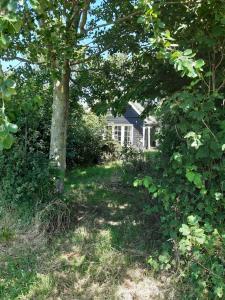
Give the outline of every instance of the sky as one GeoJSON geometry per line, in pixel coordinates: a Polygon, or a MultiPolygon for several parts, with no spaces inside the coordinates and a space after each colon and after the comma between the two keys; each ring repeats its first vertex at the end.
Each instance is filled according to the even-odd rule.
{"type": "MultiPolygon", "coordinates": [[[[13,68],[18,68],[16,67],[20,66],[24,65],[24,63],[17,60],[13,60],[9,62],[10,61],[4,61],[0,59],[0,64],[2,65],[3,71],[7,71],[7,69],[12,67],[13,68]]],[[[96,3],[95,1],[94,7],[96,7],[101,4],[103,0],[96,0],[96,3]]],[[[88,38],[84,40],[84,44],[87,44],[91,42],[91,40],[92,39],[88,38]]]]}

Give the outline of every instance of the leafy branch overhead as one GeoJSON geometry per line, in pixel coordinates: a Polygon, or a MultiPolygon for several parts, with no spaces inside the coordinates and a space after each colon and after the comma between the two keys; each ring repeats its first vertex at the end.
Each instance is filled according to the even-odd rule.
{"type": "MultiPolygon", "coordinates": [[[[4,149],[10,149],[14,141],[13,134],[17,132],[17,126],[9,122],[5,112],[5,105],[12,95],[15,95],[15,91],[14,82],[9,78],[5,77],[2,70],[2,66],[0,64],[0,100],[2,107],[0,110],[0,152],[4,149]]],[[[7,0],[0,3],[0,53],[8,48],[10,44],[10,38],[19,32],[21,27],[21,20],[17,17],[16,13],[17,5],[17,1],[11,0],[7,0]]]]}
{"type": "MultiPolygon", "coordinates": [[[[157,51],[157,59],[163,59],[170,62],[174,67],[177,71],[181,72],[182,76],[187,76],[191,78],[195,78],[201,76],[201,72],[203,71],[204,61],[201,59],[194,59],[197,53],[193,53],[191,49],[188,49],[183,51],[179,50],[179,46],[176,42],[176,39],[171,36],[171,32],[166,28],[166,24],[160,19],[160,1],[156,3],[156,5],[154,1],[141,1],[141,7],[145,10],[145,14],[143,16],[139,17],[138,22],[144,25],[147,31],[153,32],[153,37],[149,39],[150,48],[154,50],[155,48],[157,51]]],[[[162,1],[162,7],[164,4],[162,1]]]]}

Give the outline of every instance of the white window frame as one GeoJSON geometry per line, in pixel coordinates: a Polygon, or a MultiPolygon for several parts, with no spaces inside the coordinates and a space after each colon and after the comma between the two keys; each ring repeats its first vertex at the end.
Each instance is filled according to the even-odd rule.
{"type": "Polygon", "coordinates": [[[134,139],[134,126],[131,124],[113,124],[110,123],[106,125],[108,126],[112,126],[112,139],[115,139],[114,135],[115,127],[116,126],[120,126],[121,128],[121,141],[120,143],[122,147],[124,144],[124,137],[125,127],[130,127],[131,129],[131,145],[133,145],[134,139]]]}
{"type": "Polygon", "coordinates": [[[122,126],[118,124],[114,124],[113,128],[112,129],[112,133],[113,139],[117,140],[119,144],[120,143],[122,146],[124,139],[124,130],[122,126]],[[115,138],[115,127],[122,127],[120,128],[121,130],[121,141],[119,141],[116,139],[115,138]]]}
{"type": "Polygon", "coordinates": [[[125,143],[125,127],[130,127],[131,129],[130,134],[131,132],[130,140],[130,144],[133,145],[134,139],[134,128],[132,124],[124,124],[122,132],[123,135],[122,136],[123,146],[125,143]]]}
{"type": "Polygon", "coordinates": [[[143,148],[147,149],[148,150],[152,149],[151,142],[151,133],[152,127],[150,126],[143,126],[143,148]],[[148,142],[147,140],[147,144],[146,146],[145,139],[145,134],[147,130],[147,136],[148,142]]]}

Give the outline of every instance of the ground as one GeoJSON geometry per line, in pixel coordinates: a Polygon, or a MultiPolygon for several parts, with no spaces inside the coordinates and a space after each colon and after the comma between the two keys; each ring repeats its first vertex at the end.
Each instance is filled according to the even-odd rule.
{"type": "MultiPolygon", "coordinates": [[[[170,277],[164,274],[155,278],[147,263],[148,256],[156,250],[159,242],[156,234],[157,228],[152,221],[148,221],[143,209],[148,201],[148,195],[145,191],[136,189],[130,185],[124,183],[121,166],[115,163],[102,166],[97,166],[73,171],[68,174],[66,182],[67,207],[74,207],[69,213],[71,222],[69,228],[65,228],[61,233],[49,233],[47,237],[40,229],[40,225],[36,220],[29,230],[18,232],[14,232],[6,226],[4,235],[5,239],[0,244],[1,249],[0,260],[0,299],[6,300],[17,299],[23,300],[27,299],[90,300],[133,300],[172,299],[173,289],[171,288],[170,277]]],[[[56,218],[55,225],[65,222],[65,214],[56,218]]],[[[55,206],[62,202],[55,200],[55,206]]],[[[38,218],[40,222],[40,214],[38,218]]]]}

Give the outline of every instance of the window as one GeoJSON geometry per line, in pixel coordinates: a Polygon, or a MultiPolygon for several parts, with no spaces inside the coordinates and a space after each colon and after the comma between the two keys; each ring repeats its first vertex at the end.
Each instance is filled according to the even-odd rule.
{"type": "Polygon", "coordinates": [[[124,126],[124,145],[131,145],[132,143],[132,126],[124,126]]]}
{"type": "Polygon", "coordinates": [[[156,139],[156,132],[157,128],[154,126],[152,127],[148,126],[143,128],[143,134],[144,140],[143,145],[146,149],[150,149],[156,147],[157,142],[156,139]]]}
{"type": "Polygon", "coordinates": [[[114,129],[114,139],[117,140],[121,145],[122,139],[122,126],[115,126],[114,129]]]}
{"type": "Polygon", "coordinates": [[[122,145],[132,145],[133,143],[133,125],[112,125],[114,124],[106,126],[104,133],[104,138],[108,139],[112,139],[111,138],[116,140],[122,145]]]}

